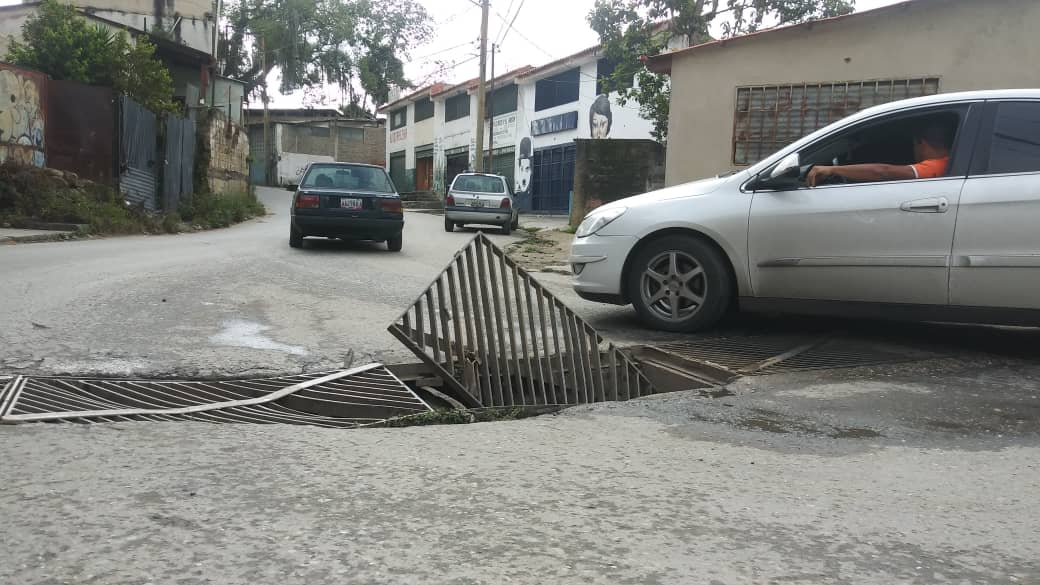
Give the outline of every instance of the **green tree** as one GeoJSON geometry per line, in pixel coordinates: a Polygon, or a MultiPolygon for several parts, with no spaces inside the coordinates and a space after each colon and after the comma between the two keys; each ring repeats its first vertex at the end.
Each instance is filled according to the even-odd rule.
{"type": "Polygon", "coordinates": [[[365,108],[387,102],[391,86],[410,87],[404,75],[402,58],[407,56],[409,50],[429,38],[432,30],[429,14],[417,0],[239,0],[228,6],[229,31],[221,40],[218,53],[225,75],[246,81],[248,93],[259,91],[266,100],[264,79],[276,69],[281,77],[280,89],[283,93],[332,85],[339,88],[348,103],[357,104],[365,108]],[[259,53],[263,37],[264,54],[259,53]]]}
{"type": "Polygon", "coordinates": [[[754,32],[766,25],[785,25],[850,13],[854,8],[854,0],[597,0],[587,19],[590,25],[598,34],[604,47],[604,56],[616,65],[613,74],[603,80],[608,90],[618,92],[622,105],[634,100],[638,103],[642,115],[654,123],[654,138],[663,142],[667,136],[670,99],[670,84],[666,76],[653,73],[645,67],[641,57],[656,55],[666,50],[670,41],[676,38],[685,46],[710,40],[709,30],[714,26],[724,38],[754,32]]]}
{"type": "Polygon", "coordinates": [[[21,41],[12,39],[5,59],[15,65],[40,71],[57,80],[69,80],[92,85],[110,86],[157,113],[172,111],[178,106],[172,101],[173,83],[168,69],[154,57],[155,47],[142,36],[132,43],[125,31],[112,32],[100,26],[92,26],[78,14],[76,8],[51,0],[46,0],[40,5],[38,14],[29,17],[23,26],[21,41]]]}

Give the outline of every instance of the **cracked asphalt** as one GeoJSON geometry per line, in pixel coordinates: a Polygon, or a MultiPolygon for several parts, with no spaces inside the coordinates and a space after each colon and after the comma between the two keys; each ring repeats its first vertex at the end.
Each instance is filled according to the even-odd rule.
{"type": "MultiPolygon", "coordinates": [[[[1040,330],[759,316],[731,318],[716,334],[841,335],[929,358],[898,364],[742,378],[721,389],[672,393],[638,401],[577,407],[552,416],[502,423],[348,431],[280,426],[143,423],[0,426],[0,584],[105,584],[546,584],[1040,584],[1040,330]]],[[[390,254],[377,245],[317,242],[298,252],[287,247],[287,192],[260,189],[272,216],[225,230],[182,235],[0,246],[0,372],[9,374],[228,375],[312,371],[371,361],[412,361],[384,327],[421,292],[468,236],[443,233],[438,216],[410,213],[403,254],[390,254]]],[[[565,275],[539,274],[539,279],[610,339],[627,342],[685,339],[640,330],[630,310],[581,302],[568,289],[565,275]]]]}
{"type": "Polygon", "coordinates": [[[1019,584],[1040,582],[1040,520],[1035,506],[1040,496],[1040,366],[1021,361],[995,358],[975,365],[952,360],[838,371],[786,374],[739,380],[717,399],[686,391],[638,401],[573,408],[560,414],[519,421],[452,426],[336,431],[300,427],[149,423],[0,427],[1,582],[16,584],[98,583],[253,584],[257,583],[646,584],[1019,584]]]}
{"type": "MultiPolygon", "coordinates": [[[[382,244],[308,240],[306,250],[288,248],[288,210],[291,194],[281,189],[257,188],[271,215],[226,229],[169,236],[143,236],[0,246],[0,270],[5,284],[0,289],[0,370],[8,373],[205,376],[230,376],[323,370],[372,362],[396,363],[415,360],[385,329],[417,297],[472,234],[443,232],[441,217],[418,213],[407,214],[403,252],[390,254],[382,244]]],[[[489,232],[491,238],[502,245],[519,240],[489,232]]]]}

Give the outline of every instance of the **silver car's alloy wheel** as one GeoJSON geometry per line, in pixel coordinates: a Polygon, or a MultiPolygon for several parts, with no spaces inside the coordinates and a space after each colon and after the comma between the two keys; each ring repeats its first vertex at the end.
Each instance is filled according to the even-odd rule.
{"type": "Polygon", "coordinates": [[[644,305],[659,318],[671,322],[685,321],[700,311],[704,304],[708,291],[707,278],[703,268],[696,258],[684,252],[672,250],[654,256],[647,265],[641,277],[639,290],[644,305]]]}

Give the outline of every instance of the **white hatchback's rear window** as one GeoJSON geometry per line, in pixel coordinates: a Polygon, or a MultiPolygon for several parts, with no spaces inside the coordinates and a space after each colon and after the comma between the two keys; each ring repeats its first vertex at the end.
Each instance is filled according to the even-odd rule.
{"type": "Polygon", "coordinates": [[[506,192],[503,180],[500,177],[468,175],[460,175],[455,180],[452,189],[458,191],[482,193],[502,194],[506,192]]]}

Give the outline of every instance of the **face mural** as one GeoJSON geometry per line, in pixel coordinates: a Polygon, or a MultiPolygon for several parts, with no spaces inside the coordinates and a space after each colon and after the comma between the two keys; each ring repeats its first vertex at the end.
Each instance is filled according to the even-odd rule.
{"type": "Polygon", "coordinates": [[[531,185],[532,175],[532,144],[530,138],[526,137],[521,140],[517,174],[515,183],[515,193],[529,194],[531,185]]]}
{"type": "Polygon", "coordinates": [[[592,139],[605,139],[609,137],[612,125],[612,114],[610,101],[606,94],[600,94],[591,106],[589,114],[590,126],[590,134],[592,139]]]}

